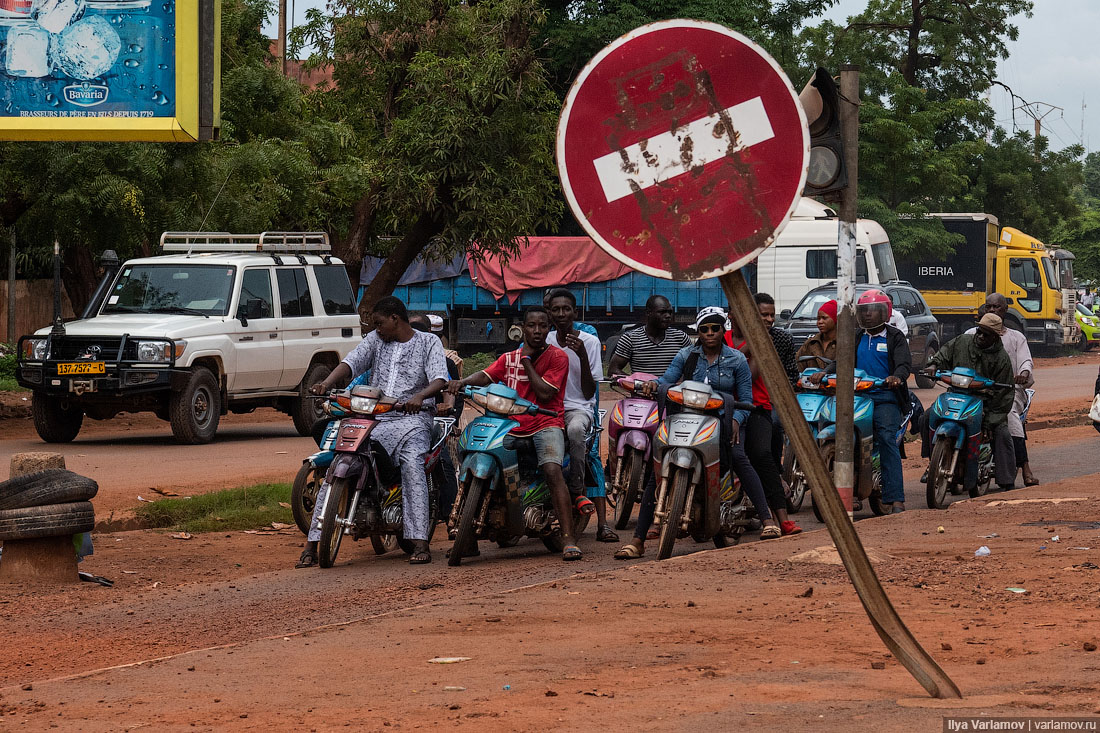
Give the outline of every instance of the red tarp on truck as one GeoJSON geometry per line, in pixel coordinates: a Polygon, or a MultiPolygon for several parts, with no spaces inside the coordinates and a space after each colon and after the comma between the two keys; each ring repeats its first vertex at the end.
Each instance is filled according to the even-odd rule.
{"type": "Polygon", "coordinates": [[[507,296],[509,302],[514,303],[522,290],[540,289],[576,283],[600,282],[615,279],[633,270],[609,256],[590,237],[532,237],[506,265],[496,256],[488,256],[480,263],[468,262],[470,273],[476,285],[489,291],[498,299],[507,296]]]}

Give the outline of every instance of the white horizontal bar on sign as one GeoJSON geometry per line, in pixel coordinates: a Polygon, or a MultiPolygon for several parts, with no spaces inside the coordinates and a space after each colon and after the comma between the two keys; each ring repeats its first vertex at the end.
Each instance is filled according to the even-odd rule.
{"type": "MultiPolygon", "coordinates": [[[[642,190],[685,173],[695,167],[719,160],[730,152],[730,134],[722,129],[715,135],[716,128],[724,122],[718,113],[694,121],[672,132],[661,133],[645,141],[605,155],[593,161],[607,201],[611,202],[631,195],[633,191],[632,183],[642,190]],[[691,137],[691,156],[685,166],[683,151],[684,141],[691,137]]],[[[737,143],[732,152],[769,140],[775,136],[760,96],[724,109],[737,134],[737,143]]]]}

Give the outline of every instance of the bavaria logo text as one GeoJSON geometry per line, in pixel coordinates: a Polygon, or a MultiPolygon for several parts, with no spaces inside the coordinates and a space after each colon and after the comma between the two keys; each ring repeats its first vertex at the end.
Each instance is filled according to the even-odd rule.
{"type": "Polygon", "coordinates": [[[73,104],[86,107],[101,104],[107,100],[110,89],[106,86],[92,85],[85,82],[78,85],[72,85],[64,87],[63,94],[66,101],[73,104]]]}

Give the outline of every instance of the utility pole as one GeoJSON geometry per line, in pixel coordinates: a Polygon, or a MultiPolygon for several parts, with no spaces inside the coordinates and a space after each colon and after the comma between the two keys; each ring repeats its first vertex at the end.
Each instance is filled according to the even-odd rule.
{"type": "Polygon", "coordinates": [[[7,339],[9,343],[15,343],[18,337],[16,333],[16,316],[15,312],[16,300],[16,240],[14,230],[12,230],[10,238],[10,244],[8,270],[7,291],[7,339]]]}
{"type": "Polygon", "coordinates": [[[1039,140],[1042,128],[1042,120],[1053,111],[1057,111],[1064,112],[1063,108],[1043,102],[1024,102],[1013,109],[1022,111],[1034,120],[1034,141],[1035,151],[1034,155],[1037,162],[1040,158],[1040,147],[1039,140]]]}
{"type": "Polygon", "coordinates": [[[859,93],[859,66],[843,65],[840,72],[840,122],[848,184],[842,193],[839,215],[838,258],[838,309],[836,415],[836,456],[834,468],[834,482],[849,517],[853,516],[853,492],[855,472],[854,452],[854,378],[857,324],[854,311],[857,238],[859,93]]]}
{"type": "Polygon", "coordinates": [[[281,72],[285,77],[287,70],[287,0],[279,0],[278,34],[277,45],[277,55],[279,59],[281,72]]]}

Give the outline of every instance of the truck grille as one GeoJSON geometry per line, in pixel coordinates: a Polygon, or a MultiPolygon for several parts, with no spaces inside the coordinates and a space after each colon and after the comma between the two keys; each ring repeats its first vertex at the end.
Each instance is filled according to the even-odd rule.
{"type": "MultiPolygon", "coordinates": [[[[51,343],[51,360],[60,361],[81,360],[104,361],[116,361],[119,357],[119,349],[123,339],[116,337],[74,337],[67,336],[53,339],[51,343]]],[[[121,358],[130,359],[136,358],[136,353],[132,353],[136,347],[132,341],[127,347],[121,358]]]]}

